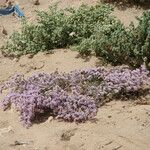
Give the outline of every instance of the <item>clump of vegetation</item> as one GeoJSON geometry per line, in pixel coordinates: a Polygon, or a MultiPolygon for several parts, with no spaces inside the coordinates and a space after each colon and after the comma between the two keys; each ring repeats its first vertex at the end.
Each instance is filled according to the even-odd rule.
{"type": "Polygon", "coordinates": [[[137,94],[144,90],[150,79],[148,75],[149,71],[143,65],[141,68],[132,70],[126,67],[102,68],[94,68],[83,70],[78,70],[68,73],[60,74],[57,72],[49,74],[42,73],[34,75],[30,77],[26,78],[22,75],[17,75],[13,77],[8,81],[1,84],[0,88],[0,92],[3,92],[3,90],[7,90],[6,96],[0,103],[4,111],[12,105],[17,109],[20,113],[21,120],[26,127],[29,127],[33,122],[37,114],[41,113],[50,112],[52,116],[58,119],[62,119],[66,121],[73,122],[71,121],[79,122],[83,122],[96,116],[98,107],[105,103],[106,101],[115,97],[120,97],[126,94],[137,94]]]}
{"type": "Polygon", "coordinates": [[[139,61],[136,62],[142,62],[142,60],[146,58],[146,63],[149,63],[150,61],[150,11],[146,11],[148,12],[144,12],[141,18],[137,18],[139,21],[138,27],[133,29],[136,29],[133,31],[134,41],[135,45],[133,50],[135,59],[139,61]]]}
{"type": "Polygon", "coordinates": [[[65,9],[67,10],[58,9],[56,5],[50,7],[48,12],[41,11],[37,12],[38,18],[38,23],[36,24],[29,24],[27,21],[23,20],[23,23],[21,33],[17,32],[13,33],[11,37],[10,36],[10,41],[3,48],[3,53],[7,55],[12,55],[16,56],[24,54],[32,53],[36,53],[39,51],[44,51],[56,48],[65,47],[69,45],[77,44],[83,40],[85,38],[86,38],[90,37],[94,30],[95,26],[95,24],[99,23],[100,24],[105,21],[106,18],[109,18],[109,14],[114,9],[109,5],[102,5],[90,6],[84,5],[80,6],[77,10],[73,8],[65,9]]]}
{"type": "Polygon", "coordinates": [[[10,56],[19,56],[23,54],[34,53],[34,54],[40,51],[47,51],[56,48],[61,48],[73,45],[79,52],[82,55],[88,55],[92,52],[110,62],[115,65],[122,64],[127,64],[136,67],[142,64],[144,59],[146,60],[147,66],[150,61],[150,10],[143,13],[142,17],[138,18],[139,23],[137,27],[135,27],[132,22],[129,27],[125,27],[119,20],[109,14],[113,11],[113,7],[110,5],[103,5],[99,4],[95,6],[91,6],[83,5],[77,9],[71,8],[64,10],[58,9],[56,5],[50,7],[48,12],[41,11],[37,12],[38,16],[38,24],[30,24],[24,20],[22,28],[21,33],[17,32],[13,33],[8,42],[3,48],[3,54],[10,56]]]}
{"type": "Polygon", "coordinates": [[[91,50],[95,51],[96,55],[101,57],[115,65],[122,64],[126,64],[130,65],[134,67],[140,66],[143,62],[146,57],[146,63],[150,63],[150,52],[149,54],[150,46],[150,12],[148,11],[144,12],[141,18],[138,18],[139,22],[138,26],[136,27],[131,23],[129,27],[126,28],[126,27],[117,20],[108,20],[108,23],[107,23],[102,26],[97,26],[97,27],[93,33],[90,38],[88,38],[82,42],[77,46],[77,48],[82,55],[87,51],[91,50]],[[87,43],[92,40],[92,43],[88,48],[82,44],[87,43]]]}

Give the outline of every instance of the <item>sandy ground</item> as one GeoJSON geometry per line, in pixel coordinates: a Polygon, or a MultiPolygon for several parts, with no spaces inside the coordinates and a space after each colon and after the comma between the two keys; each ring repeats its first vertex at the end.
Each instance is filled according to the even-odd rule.
{"type": "MultiPolygon", "coordinates": [[[[46,120],[41,120],[40,123],[34,123],[33,126],[28,129],[23,128],[19,120],[18,114],[12,109],[4,112],[0,110],[0,150],[150,150],[150,105],[136,105],[132,102],[112,101],[99,109],[97,116],[93,121],[89,121],[83,124],[80,124],[61,122],[54,120],[50,117],[46,120]]],[[[64,72],[68,72],[72,70],[93,67],[101,64],[100,60],[94,57],[92,57],[87,60],[82,59],[77,57],[77,53],[69,50],[62,49],[60,50],[54,50],[54,54],[49,54],[39,53],[32,58],[32,59],[27,56],[22,56],[19,60],[15,59],[11,60],[0,55],[0,83],[16,73],[22,73],[28,76],[36,72],[45,72],[49,73],[56,70],[64,72]]],[[[40,6],[33,6],[32,0],[25,0],[23,1],[19,0],[20,5],[25,13],[25,14],[30,21],[34,21],[36,16],[34,10],[36,9],[47,10],[49,5],[57,0],[42,0],[40,6]]],[[[20,20],[10,14],[10,16],[0,17],[0,29],[3,25],[8,32],[8,36],[4,36],[0,31],[0,46],[7,40],[9,35],[15,30],[20,30],[20,20]]],[[[136,24],[135,16],[140,16],[144,10],[140,9],[130,8],[123,11],[119,10],[116,8],[113,14],[117,16],[125,25],[129,25],[130,21],[132,21],[136,24]]],[[[73,6],[78,7],[83,2],[90,4],[95,4],[97,0],[62,0],[59,6],[62,7],[73,6]]]]}

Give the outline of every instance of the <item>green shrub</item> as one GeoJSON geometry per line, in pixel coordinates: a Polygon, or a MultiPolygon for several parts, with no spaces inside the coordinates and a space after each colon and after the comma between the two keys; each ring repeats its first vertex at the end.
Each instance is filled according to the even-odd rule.
{"type": "Polygon", "coordinates": [[[70,13],[69,17],[67,21],[67,25],[68,25],[72,32],[75,32],[77,37],[78,37],[77,42],[80,42],[82,38],[88,38],[92,35],[95,28],[96,23],[101,24],[107,19],[105,18],[109,18],[109,14],[113,11],[113,7],[110,6],[112,5],[97,5],[95,6],[81,5],[82,6],[78,8],[80,9],[74,10],[76,9],[70,9],[68,10],[70,13]]]}
{"type": "Polygon", "coordinates": [[[111,18],[107,19],[102,26],[97,26],[91,37],[84,40],[84,43],[88,43],[88,41],[93,41],[91,45],[89,47],[83,46],[83,43],[82,43],[76,47],[82,55],[88,51],[92,49],[95,53],[97,56],[101,56],[101,57],[115,65],[122,64],[127,64],[136,67],[142,64],[145,57],[147,61],[148,64],[150,61],[150,12],[148,11],[144,12],[142,17],[138,18],[139,22],[138,26],[136,27],[131,23],[129,27],[127,28],[117,20],[111,18]]]}
{"type": "Polygon", "coordinates": [[[136,62],[142,62],[144,58],[146,58],[148,63],[150,62],[150,11],[147,11],[143,13],[142,17],[136,19],[140,20],[139,21],[139,24],[136,29],[135,27],[134,34],[135,43],[136,43],[134,47],[134,54],[137,60],[139,60],[136,62]]]}
{"type": "Polygon", "coordinates": [[[80,42],[82,43],[78,43],[80,44],[74,47],[74,49],[78,51],[80,54],[80,55],[85,56],[86,56],[90,55],[93,49],[92,45],[93,47],[93,42],[95,42],[91,37],[90,38],[84,39],[80,42]]]}
{"type": "Polygon", "coordinates": [[[95,35],[95,41],[96,41],[93,49],[94,49],[97,56],[101,56],[102,57],[106,60],[110,62],[115,65],[120,64],[128,63],[132,63],[132,60],[134,60],[130,58],[133,57],[133,51],[132,53],[134,46],[134,42],[132,30],[128,28],[127,30],[119,21],[113,21],[112,23],[107,25],[107,24],[101,27],[100,27],[99,31],[98,28],[95,35]]]}
{"type": "Polygon", "coordinates": [[[150,61],[150,11],[144,12],[142,17],[138,18],[139,23],[137,27],[136,27],[131,23],[129,27],[125,27],[120,21],[113,16],[109,15],[113,9],[111,5],[99,5],[91,6],[83,5],[76,9],[72,8],[64,10],[58,9],[56,5],[50,7],[48,12],[41,11],[37,12],[38,16],[38,20],[37,24],[30,24],[25,20],[23,20],[23,24],[21,32],[16,32],[12,35],[7,43],[3,48],[3,53],[10,56],[12,55],[19,56],[23,54],[34,53],[41,51],[45,51],[50,50],[56,48],[61,48],[69,46],[75,45],[76,50],[78,50],[81,55],[89,55],[93,51],[96,55],[101,57],[115,65],[122,64],[128,64],[135,67],[141,65],[145,58],[147,65],[150,61]]]}
{"type": "Polygon", "coordinates": [[[49,7],[49,11],[48,12],[40,11],[37,12],[38,18],[38,23],[36,24],[30,24],[26,21],[24,19],[23,23],[21,33],[17,32],[13,33],[8,43],[3,48],[3,53],[10,56],[11,55],[19,55],[31,53],[36,53],[39,51],[44,51],[56,48],[62,48],[71,45],[80,43],[84,38],[89,38],[93,32],[95,27],[95,24],[99,23],[100,24],[105,21],[106,18],[108,18],[110,13],[113,9],[110,5],[101,5],[97,4],[99,5],[93,6],[81,5],[77,10],[73,8],[67,9],[66,10],[58,9],[56,5],[49,7]],[[74,33],[73,37],[69,34],[74,33]]]}
{"type": "Polygon", "coordinates": [[[71,40],[69,36],[70,31],[69,30],[67,23],[67,21],[68,17],[66,15],[64,10],[59,10],[56,5],[53,6],[49,7],[49,11],[48,12],[40,11],[37,12],[38,18],[38,25],[41,27],[45,34],[46,46],[46,50],[48,50],[59,47],[63,47],[69,44],[70,44],[71,40]]]}
{"type": "Polygon", "coordinates": [[[43,30],[38,25],[34,25],[30,24],[30,26],[24,19],[23,24],[23,25],[21,33],[17,32],[14,32],[10,38],[11,40],[7,42],[6,46],[4,47],[3,52],[4,53],[7,55],[13,55],[18,56],[29,53],[36,53],[41,50],[44,50],[46,48],[46,44],[45,37],[43,30]]]}

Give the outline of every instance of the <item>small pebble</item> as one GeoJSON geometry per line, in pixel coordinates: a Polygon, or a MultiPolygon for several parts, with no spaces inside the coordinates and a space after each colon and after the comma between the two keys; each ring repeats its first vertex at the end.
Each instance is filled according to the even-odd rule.
{"type": "Polygon", "coordinates": [[[40,4],[39,0],[34,0],[34,5],[40,5],[40,4]]]}
{"type": "Polygon", "coordinates": [[[33,58],[35,56],[32,54],[27,54],[26,56],[29,58],[33,58]]]}
{"type": "Polygon", "coordinates": [[[7,31],[3,26],[2,30],[2,34],[7,35],[8,35],[7,31]]]}
{"type": "Polygon", "coordinates": [[[122,106],[122,108],[126,108],[126,106],[122,106]]]}
{"type": "Polygon", "coordinates": [[[113,116],[109,115],[108,118],[111,118],[113,116]]]}

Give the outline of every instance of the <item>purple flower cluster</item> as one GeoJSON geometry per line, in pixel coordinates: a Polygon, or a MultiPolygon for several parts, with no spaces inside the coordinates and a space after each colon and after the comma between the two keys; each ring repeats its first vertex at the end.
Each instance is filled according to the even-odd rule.
{"type": "Polygon", "coordinates": [[[35,117],[37,113],[42,113],[49,110],[54,117],[68,121],[82,122],[94,117],[97,112],[97,105],[96,103],[101,101],[105,97],[123,92],[133,92],[137,91],[143,87],[149,80],[148,74],[148,70],[143,66],[139,69],[131,70],[127,67],[105,68],[96,68],[83,70],[73,71],[69,73],[59,74],[61,73],[56,72],[49,74],[42,73],[34,75],[30,77],[26,78],[22,75],[17,75],[13,77],[8,81],[4,82],[1,86],[0,90],[2,93],[5,88],[8,92],[5,98],[1,101],[1,105],[4,110],[8,108],[10,105],[14,105],[19,111],[21,116],[21,120],[26,127],[30,126],[35,117]]]}

